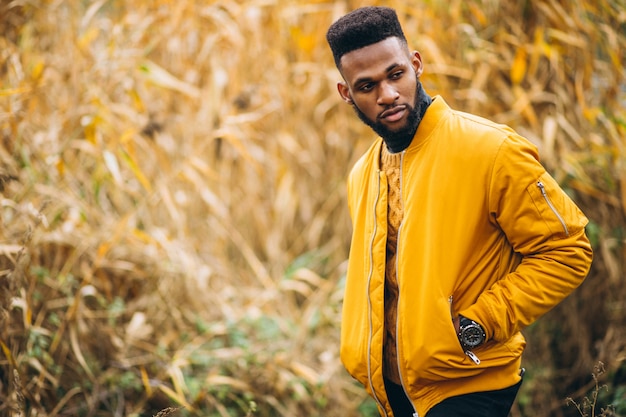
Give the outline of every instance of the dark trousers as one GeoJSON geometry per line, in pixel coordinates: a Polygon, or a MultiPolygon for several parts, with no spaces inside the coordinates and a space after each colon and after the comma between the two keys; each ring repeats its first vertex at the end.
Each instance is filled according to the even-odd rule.
{"type": "MultiPolygon", "coordinates": [[[[427,413],[425,417],[507,417],[515,399],[522,382],[522,381],[510,387],[500,390],[472,393],[448,398],[435,406],[427,413]]],[[[385,385],[390,403],[394,412],[394,417],[412,417],[414,412],[413,408],[406,396],[402,387],[385,380],[385,385]]]]}

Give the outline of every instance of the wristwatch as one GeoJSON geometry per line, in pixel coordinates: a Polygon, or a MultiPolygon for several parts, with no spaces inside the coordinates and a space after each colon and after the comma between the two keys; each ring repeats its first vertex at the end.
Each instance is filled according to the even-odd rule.
{"type": "Polygon", "coordinates": [[[485,342],[486,335],[481,325],[470,319],[459,315],[459,329],[458,338],[464,350],[470,350],[480,345],[485,342]]]}

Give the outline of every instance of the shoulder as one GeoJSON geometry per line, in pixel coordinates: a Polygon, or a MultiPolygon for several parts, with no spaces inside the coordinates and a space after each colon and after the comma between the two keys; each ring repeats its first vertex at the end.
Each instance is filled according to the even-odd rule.
{"type": "Polygon", "coordinates": [[[476,135],[481,139],[490,138],[497,141],[502,142],[512,135],[518,134],[508,125],[498,123],[484,117],[462,111],[454,110],[450,113],[451,122],[457,125],[462,131],[476,135]]]}
{"type": "Polygon", "coordinates": [[[463,133],[476,133],[488,135],[495,137],[503,138],[510,134],[515,133],[513,129],[504,124],[498,123],[485,117],[455,109],[449,106],[445,100],[440,96],[436,96],[433,101],[426,114],[425,121],[431,126],[433,131],[437,131],[444,134],[448,131],[452,133],[457,133],[453,136],[458,136],[463,133]]]}
{"type": "Polygon", "coordinates": [[[353,166],[350,172],[349,177],[350,181],[353,181],[359,178],[366,176],[366,174],[372,170],[377,170],[379,166],[379,161],[382,144],[382,139],[378,138],[358,160],[353,166]]]}
{"type": "Polygon", "coordinates": [[[442,132],[449,140],[454,142],[454,147],[461,152],[476,153],[494,153],[499,155],[507,154],[513,157],[520,154],[526,154],[538,160],[538,147],[509,126],[504,124],[498,123],[481,116],[457,110],[451,110],[446,125],[442,132]]]}

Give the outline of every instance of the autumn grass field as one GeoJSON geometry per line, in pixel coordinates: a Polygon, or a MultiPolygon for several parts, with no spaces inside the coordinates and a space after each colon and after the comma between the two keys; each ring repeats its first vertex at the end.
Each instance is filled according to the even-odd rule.
{"type": "Polygon", "coordinates": [[[346,373],[337,357],[341,302],[351,228],[345,202],[345,175],[374,137],[339,98],[335,86],[339,78],[324,38],[328,25],[350,9],[371,3],[396,7],[413,48],[420,50],[426,68],[422,80],[430,95],[440,94],[454,107],[510,125],[538,145],[543,163],[590,218],[588,230],[594,249],[594,263],[587,281],[566,301],[524,331],[529,343],[524,358],[527,375],[511,417],[558,417],[626,414],[626,1],[622,0],[449,0],[367,2],[308,0],[177,0],[0,0],[0,415],[9,417],[104,416],[242,416],[374,417],[376,407],[346,373]]]}

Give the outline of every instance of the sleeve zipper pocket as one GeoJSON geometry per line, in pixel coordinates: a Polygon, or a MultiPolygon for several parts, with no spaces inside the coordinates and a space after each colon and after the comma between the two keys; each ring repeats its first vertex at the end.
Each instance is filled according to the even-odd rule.
{"type": "Polygon", "coordinates": [[[564,230],[566,236],[569,236],[569,231],[565,222],[563,218],[554,206],[548,195],[543,182],[538,180],[537,185],[544,199],[553,213],[561,224],[564,230]]]}

